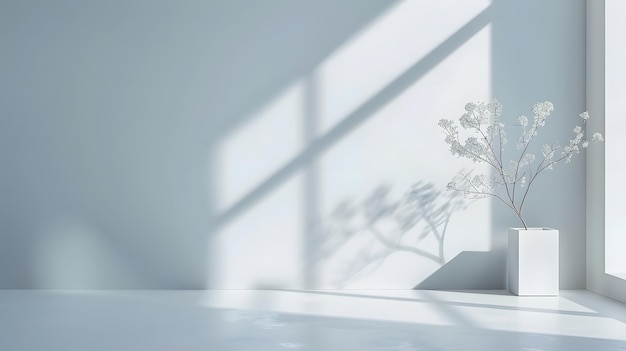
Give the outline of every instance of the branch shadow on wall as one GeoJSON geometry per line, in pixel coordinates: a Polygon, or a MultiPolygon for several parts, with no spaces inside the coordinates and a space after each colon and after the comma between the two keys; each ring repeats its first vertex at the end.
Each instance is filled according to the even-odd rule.
{"type": "Polygon", "coordinates": [[[392,195],[391,187],[384,185],[378,187],[361,201],[347,199],[337,205],[328,218],[319,223],[314,231],[318,245],[314,261],[318,267],[330,261],[343,251],[344,263],[332,284],[342,289],[352,281],[370,274],[382,265],[387,258],[393,254],[402,252],[417,256],[441,267],[446,267],[446,237],[451,219],[454,214],[465,209],[469,203],[458,193],[445,191],[432,183],[420,181],[414,184],[399,198],[392,195]]]}
{"type": "MultiPolygon", "coordinates": [[[[41,42],[59,42],[53,60],[37,61],[46,55],[15,56],[15,62],[26,62],[14,71],[13,99],[2,135],[8,151],[0,155],[5,167],[2,214],[8,244],[0,248],[2,286],[29,288],[205,288],[211,285],[211,258],[220,248],[206,242],[221,229],[236,220],[303,169],[310,168],[319,157],[422,78],[492,21],[489,9],[482,11],[342,120],[333,130],[309,142],[304,151],[275,171],[232,206],[222,211],[217,208],[215,172],[219,165],[214,159],[221,142],[251,120],[251,114],[292,82],[308,78],[318,65],[396,2],[339,5],[328,0],[312,4],[280,4],[257,6],[211,2],[197,8],[160,4],[147,16],[140,8],[108,12],[93,8],[57,8],[65,26],[57,26],[59,17],[38,15],[10,16],[20,21],[31,18],[46,30],[41,42]],[[99,256],[102,264],[84,271],[86,279],[67,269],[93,262],[99,256]],[[141,26],[146,35],[139,47],[129,34],[141,26]],[[98,38],[98,45],[84,45],[76,35],[98,38]],[[33,85],[29,85],[31,73],[35,78],[38,72],[47,73],[33,85]],[[107,25],[113,21],[121,24],[112,32],[107,25]],[[97,58],[108,65],[93,65],[93,56],[97,58]],[[70,233],[56,240],[50,233],[70,233]],[[97,250],[100,256],[83,254],[97,250]],[[48,267],[58,267],[52,275],[48,267]],[[72,244],[66,252],[62,246],[72,244]]],[[[369,218],[369,236],[378,229],[383,236],[390,218],[387,214],[369,218]]],[[[414,247],[412,254],[423,254],[434,263],[446,262],[440,252],[414,247]]],[[[35,52],[46,47],[31,39],[26,47],[35,52]]],[[[422,241],[436,237],[429,232],[422,241]]],[[[317,199],[308,199],[313,209],[317,199]]]]}
{"type": "Polygon", "coordinates": [[[421,79],[451,54],[486,26],[490,23],[490,12],[489,7],[477,15],[451,35],[443,42],[402,73],[395,79],[385,86],[377,93],[358,107],[328,132],[312,141],[299,155],[285,165],[248,193],[237,202],[226,210],[216,214],[213,219],[215,231],[240,215],[269,193],[274,190],[297,171],[313,163],[318,157],[360,126],[376,112],[398,97],[410,87],[421,79]]]}
{"type": "MultiPolygon", "coordinates": [[[[307,99],[304,123],[306,144],[294,157],[281,164],[268,175],[263,177],[247,191],[223,209],[213,208],[210,220],[209,237],[213,240],[252,210],[261,206],[262,202],[302,171],[306,172],[304,206],[304,225],[306,229],[302,253],[302,286],[309,288],[318,288],[315,276],[319,275],[319,269],[325,251],[336,244],[338,250],[344,247],[341,236],[348,233],[337,234],[338,238],[328,239],[335,234],[320,234],[340,224],[330,222],[343,220],[349,222],[348,218],[340,218],[350,212],[350,207],[361,212],[360,217],[365,216],[363,205],[346,201],[346,213],[341,214],[341,206],[328,218],[319,218],[320,187],[316,162],[334,146],[347,138],[375,114],[400,96],[490,23],[490,11],[488,7],[473,17],[451,35],[348,114],[329,130],[322,134],[315,128],[320,122],[316,104],[319,98],[316,94],[318,88],[314,69],[303,77],[307,99]]],[[[389,208],[390,213],[373,216],[370,212],[369,219],[359,218],[364,221],[353,235],[358,238],[363,231],[386,251],[401,252],[425,258],[429,264],[440,266],[444,263],[442,228],[432,234],[432,229],[421,241],[428,241],[437,248],[424,249],[419,240],[407,245],[396,246],[395,240],[406,240],[422,227],[428,226],[428,221],[421,219],[412,228],[408,219],[402,223],[395,220],[396,212],[407,210],[406,208],[389,208]],[[392,232],[387,232],[389,224],[399,226],[392,232]]],[[[211,157],[207,168],[210,183],[209,198],[214,200],[219,198],[213,172],[219,167],[219,145],[213,145],[210,151],[211,157]]],[[[208,265],[215,271],[226,271],[225,266],[212,254],[208,254],[212,261],[208,265]]],[[[221,287],[218,274],[209,273],[207,283],[209,288],[221,287]]],[[[380,265],[391,253],[380,252],[369,258],[380,265]]],[[[283,283],[255,283],[251,286],[263,288],[283,283]]],[[[219,245],[212,242],[210,251],[224,251],[219,245]]],[[[241,163],[245,161],[230,157],[230,162],[241,163]]],[[[385,194],[373,194],[371,201],[385,194]]],[[[433,222],[437,220],[436,213],[431,213],[433,222]]],[[[431,184],[431,193],[438,193],[431,184]]],[[[411,281],[407,287],[411,288],[416,281],[411,281]]],[[[445,211],[449,209],[431,209],[445,211]]],[[[367,264],[369,268],[376,266],[367,264]]]]}

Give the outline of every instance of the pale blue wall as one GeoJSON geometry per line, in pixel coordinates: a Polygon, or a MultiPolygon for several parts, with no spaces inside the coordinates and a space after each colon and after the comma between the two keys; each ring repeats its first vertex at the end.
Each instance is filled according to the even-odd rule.
{"type": "MultiPolygon", "coordinates": [[[[333,221],[332,212],[343,200],[359,204],[380,185],[390,185],[390,201],[395,201],[417,180],[439,191],[463,164],[449,155],[436,126],[438,118],[457,118],[465,102],[497,96],[514,116],[526,112],[535,101],[551,99],[559,112],[549,136],[569,139],[570,117],[584,110],[584,1],[466,2],[452,6],[440,2],[322,1],[93,1],[5,1],[0,4],[0,238],[0,288],[69,288],[342,287],[411,288],[427,282],[429,288],[500,288],[504,286],[502,246],[506,227],[518,225],[512,215],[484,201],[452,213],[445,249],[445,263],[457,257],[459,264],[444,267],[414,253],[384,252],[357,255],[374,239],[365,230],[340,230],[352,243],[344,247],[317,235],[333,221]],[[335,274],[361,266],[366,269],[351,280],[335,274]],[[320,257],[321,245],[333,245],[332,258],[320,257]]],[[[536,224],[562,229],[561,288],[585,287],[584,163],[582,158],[545,178],[536,197],[529,199],[528,216],[536,224]]],[[[437,254],[437,243],[427,240],[413,246],[437,254]]],[[[393,233],[392,222],[379,222],[382,233],[393,233]]],[[[449,201],[440,195],[438,205],[449,201]]]]}
{"type": "MultiPolygon", "coordinates": [[[[495,13],[493,50],[494,54],[493,67],[494,93],[515,118],[522,114],[532,117],[531,106],[538,101],[550,100],[555,105],[555,110],[537,139],[541,143],[550,143],[557,141],[564,146],[573,136],[572,129],[581,122],[577,115],[586,110],[585,87],[585,1],[536,1],[514,2],[503,0],[495,0],[493,4],[495,13]]],[[[561,164],[539,178],[525,206],[525,214],[530,225],[560,229],[560,277],[561,289],[585,287],[585,232],[585,153],[576,156],[570,164],[561,164]]],[[[516,219],[502,206],[494,208],[494,228],[500,233],[516,219]]],[[[512,134],[508,140],[515,142],[517,136],[512,134]]],[[[508,124],[515,124],[515,120],[511,119],[508,124]]]]}
{"type": "Polygon", "coordinates": [[[259,106],[291,80],[303,74],[355,32],[394,3],[390,2],[321,2],[265,1],[78,1],[1,1],[0,6],[0,45],[2,52],[0,75],[0,165],[0,180],[0,287],[193,288],[206,286],[208,241],[211,230],[212,200],[208,187],[210,151],[219,136],[245,122],[246,112],[259,106]]]}

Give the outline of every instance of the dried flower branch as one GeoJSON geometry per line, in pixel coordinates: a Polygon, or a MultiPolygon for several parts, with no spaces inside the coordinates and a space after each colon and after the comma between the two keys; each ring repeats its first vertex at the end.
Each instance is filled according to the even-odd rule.
{"type": "Polygon", "coordinates": [[[496,99],[488,103],[466,103],[465,112],[458,120],[463,131],[472,134],[462,142],[457,124],[453,120],[441,119],[438,123],[445,136],[445,142],[450,145],[451,154],[480,163],[486,163],[495,171],[493,176],[481,175],[473,176],[466,172],[460,172],[455,179],[447,185],[447,190],[462,192],[465,198],[474,199],[492,197],[497,199],[515,212],[525,229],[529,229],[522,215],[523,207],[530,189],[540,173],[551,169],[559,162],[569,163],[574,155],[579,153],[581,148],[587,148],[590,142],[603,142],[602,134],[595,132],[590,140],[584,139],[584,128],[589,116],[588,112],[583,112],[579,116],[582,120],[581,125],[576,125],[573,130],[574,136],[565,147],[561,148],[558,143],[544,144],[541,148],[541,157],[538,161],[535,154],[528,152],[531,142],[538,134],[539,129],[544,126],[554,107],[550,101],[536,103],[532,109],[533,114],[532,123],[527,116],[521,116],[517,119],[521,132],[515,147],[520,151],[519,156],[505,164],[502,156],[507,141],[504,124],[500,120],[502,106],[496,99]],[[561,149],[561,154],[556,153],[561,149]]]}

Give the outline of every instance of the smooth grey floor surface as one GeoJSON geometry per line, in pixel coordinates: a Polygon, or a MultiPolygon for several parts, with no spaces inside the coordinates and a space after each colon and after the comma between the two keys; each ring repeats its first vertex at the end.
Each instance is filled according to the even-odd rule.
{"type": "Polygon", "coordinates": [[[626,350],[626,305],[586,291],[561,291],[560,297],[517,297],[501,291],[473,291],[469,292],[362,290],[340,291],[237,290],[205,291],[60,291],[0,290],[0,351],[60,350],[224,350],[331,350],[335,351],[400,350],[626,350]]]}

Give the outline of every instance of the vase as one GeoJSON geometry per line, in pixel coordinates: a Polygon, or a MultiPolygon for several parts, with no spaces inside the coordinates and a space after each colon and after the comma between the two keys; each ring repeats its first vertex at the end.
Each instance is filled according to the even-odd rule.
{"type": "Polygon", "coordinates": [[[559,292],[559,230],[547,228],[510,228],[508,232],[507,268],[508,278],[507,276],[508,290],[512,293],[519,296],[557,296],[559,292]]]}

